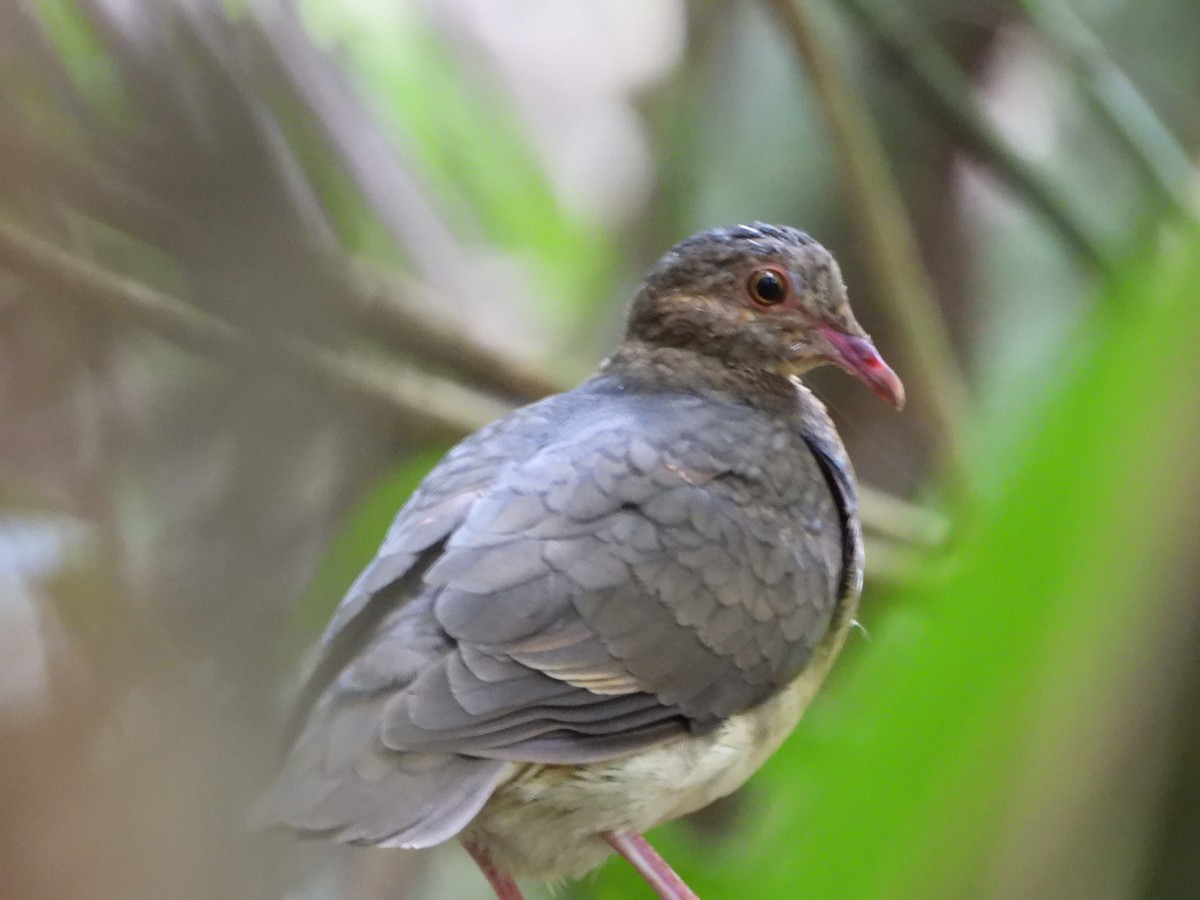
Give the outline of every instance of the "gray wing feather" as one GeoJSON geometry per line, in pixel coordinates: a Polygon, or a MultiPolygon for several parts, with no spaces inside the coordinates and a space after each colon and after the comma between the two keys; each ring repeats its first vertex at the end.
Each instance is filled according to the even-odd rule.
{"type": "Polygon", "coordinates": [[[379,710],[372,704],[320,704],[291,751],[285,771],[259,810],[260,819],[306,832],[321,834],[343,842],[416,848],[436,845],[454,836],[469,823],[510,769],[507,763],[441,753],[395,753],[383,745],[379,737],[379,710]]]}
{"type": "Polygon", "coordinates": [[[402,510],[375,560],[356,583],[326,632],[323,661],[308,691],[309,720],[294,748],[276,796],[308,798],[281,804],[282,820],[295,827],[336,832],[344,840],[411,845],[454,833],[473,817],[505,772],[508,760],[575,764],[629,753],[687,732],[703,730],[771,695],[797,675],[826,632],[859,555],[852,482],[828,471],[843,464],[839,445],[808,447],[807,438],[747,408],[685,396],[610,400],[604,414],[571,419],[552,400],[521,411],[456,447],[402,510]]]}
{"type": "Polygon", "coordinates": [[[435,617],[456,647],[386,708],[382,734],[389,747],[432,746],[464,754],[534,759],[530,735],[555,734],[559,743],[574,741],[581,756],[617,733],[630,740],[707,727],[764,699],[794,678],[826,631],[836,605],[843,561],[841,514],[817,459],[797,438],[788,459],[775,452],[781,431],[753,428],[750,412],[722,410],[719,422],[689,420],[685,430],[660,422],[631,443],[627,423],[607,421],[548,447],[509,472],[474,504],[423,578],[435,617]],[[637,710],[636,720],[610,719],[604,699],[623,692],[650,695],[658,704],[637,710]],[[461,658],[472,651],[512,664],[508,672],[485,684],[461,658]],[[580,717],[564,718],[566,705],[607,724],[590,732],[580,717]],[[754,472],[735,461],[755,459],[754,472]],[[551,640],[552,652],[533,646],[551,640]]]}

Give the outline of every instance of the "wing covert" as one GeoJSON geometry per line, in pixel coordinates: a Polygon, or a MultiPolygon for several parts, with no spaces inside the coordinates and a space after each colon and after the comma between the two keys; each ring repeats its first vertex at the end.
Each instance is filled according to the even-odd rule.
{"type": "Polygon", "coordinates": [[[554,443],[504,474],[472,506],[423,576],[423,602],[454,648],[386,702],[382,736],[395,749],[425,748],[493,758],[581,761],[708,726],[771,695],[797,675],[829,626],[842,577],[843,537],[839,509],[820,466],[800,437],[754,426],[752,413],[734,409],[713,421],[672,428],[669,420],[631,430],[611,420],[574,432],[572,441],[554,443]],[[783,452],[804,453],[803,462],[782,459],[783,452]]]}

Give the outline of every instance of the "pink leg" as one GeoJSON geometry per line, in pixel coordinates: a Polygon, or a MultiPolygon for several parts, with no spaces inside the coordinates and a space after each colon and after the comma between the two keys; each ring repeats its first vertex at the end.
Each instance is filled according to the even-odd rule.
{"type": "Polygon", "coordinates": [[[663,900],[700,900],[697,896],[681,878],[641,835],[629,832],[623,833],[606,832],[601,835],[613,848],[631,863],[663,900]]]}
{"type": "Polygon", "coordinates": [[[486,851],[477,845],[467,841],[463,841],[464,846],[482,871],[499,900],[524,900],[522,893],[513,878],[497,868],[486,851]]]}

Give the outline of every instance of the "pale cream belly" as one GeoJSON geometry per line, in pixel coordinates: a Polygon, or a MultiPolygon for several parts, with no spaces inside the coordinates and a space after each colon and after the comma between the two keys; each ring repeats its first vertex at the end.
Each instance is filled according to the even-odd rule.
{"type": "Polygon", "coordinates": [[[706,736],[684,737],[633,756],[587,765],[514,765],[512,778],[500,787],[462,836],[488,850],[496,866],[511,874],[549,880],[583,875],[613,852],[598,835],[606,831],[643,831],[701,808],[739,788],[794,730],[843,643],[852,616],[845,615],[839,628],[825,640],[804,672],[779,694],[756,707],[734,716],[706,736]]]}

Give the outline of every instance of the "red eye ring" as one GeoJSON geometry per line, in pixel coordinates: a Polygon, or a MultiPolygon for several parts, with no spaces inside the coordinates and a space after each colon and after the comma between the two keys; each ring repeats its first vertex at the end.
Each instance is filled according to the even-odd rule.
{"type": "Polygon", "coordinates": [[[783,270],[772,267],[755,269],[747,281],[747,290],[750,297],[754,302],[762,306],[775,306],[786,300],[791,293],[791,285],[789,277],[783,270]]]}

